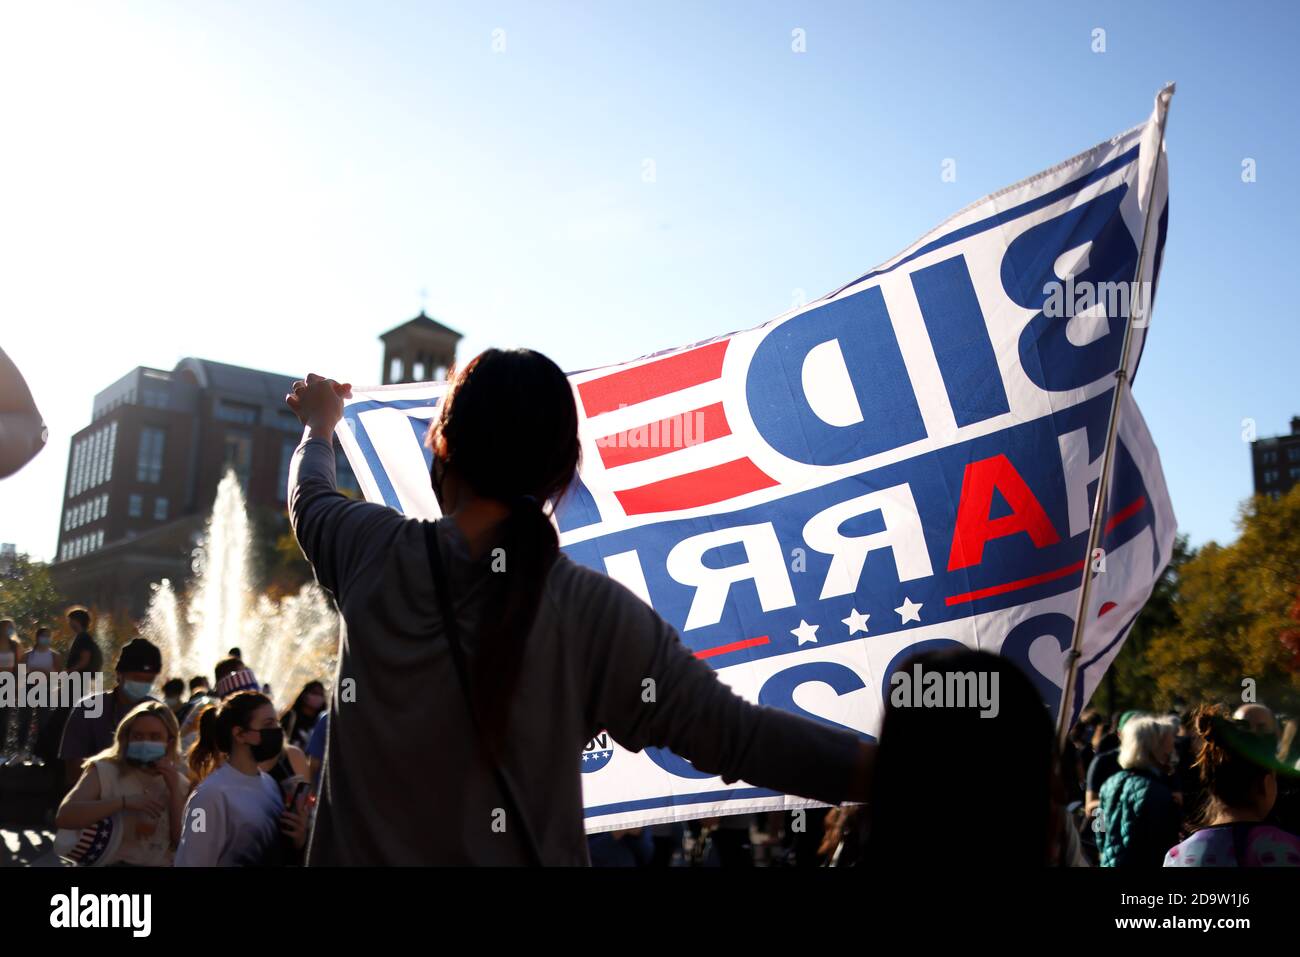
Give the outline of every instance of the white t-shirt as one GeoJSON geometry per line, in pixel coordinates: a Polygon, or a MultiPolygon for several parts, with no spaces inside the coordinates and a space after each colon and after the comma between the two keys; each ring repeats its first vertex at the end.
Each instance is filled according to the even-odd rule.
{"type": "Polygon", "coordinates": [[[54,657],[53,651],[48,648],[42,648],[38,647],[28,652],[24,662],[29,670],[36,669],[53,669],[54,657]]]}
{"type": "Polygon", "coordinates": [[[285,808],[280,790],[270,775],[260,771],[255,775],[246,774],[226,763],[206,777],[191,795],[186,805],[181,840],[175,856],[175,866],[258,866],[265,863],[269,851],[279,839],[279,819],[285,808]]]}

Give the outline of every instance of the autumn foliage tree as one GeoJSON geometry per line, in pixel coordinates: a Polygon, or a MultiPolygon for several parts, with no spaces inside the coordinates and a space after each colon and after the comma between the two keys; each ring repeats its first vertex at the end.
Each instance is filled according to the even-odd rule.
{"type": "Polygon", "coordinates": [[[1169,707],[1178,697],[1191,704],[1202,700],[1242,701],[1243,688],[1251,688],[1258,700],[1293,713],[1300,702],[1300,485],[1278,500],[1259,495],[1245,502],[1239,514],[1240,537],[1230,545],[1207,544],[1180,569],[1173,623],[1155,632],[1145,649],[1143,669],[1151,682],[1153,706],[1169,707]]]}

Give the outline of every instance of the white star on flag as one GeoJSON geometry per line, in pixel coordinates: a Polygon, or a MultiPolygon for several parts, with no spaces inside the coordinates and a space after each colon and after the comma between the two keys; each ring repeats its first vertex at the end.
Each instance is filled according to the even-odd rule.
{"type": "Polygon", "coordinates": [[[818,625],[811,625],[801,618],[799,627],[791,630],[791,633],[796,636],[799,645],[809,642],[817,642],[816,632],[819,627],[818,625]]]}
{"type": "Polygon", "coordinates": [[[859,630],[864,633],[868,633],[868,629],[867,624],[870,614],[861,614],[854,608],[851,612],[850,616],[841,620],[849,629],[850,636],[856,634],[859,630]]]}
{"type": "Polygon", "coordinates": [[[909,598],[905,597],[903,605],[893,610],[901,616],[901,624],[905,624],[911,621],[920,622],[919,610],[923,607],[923,603],[913,603],[909,598]]]}

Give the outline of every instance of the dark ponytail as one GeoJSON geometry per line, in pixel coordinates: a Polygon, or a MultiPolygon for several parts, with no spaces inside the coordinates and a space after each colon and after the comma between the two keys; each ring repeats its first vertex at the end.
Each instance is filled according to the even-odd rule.
{"type": "Polygon", "coordinates": [[[1256,736],[1247,728],[1229,718],[1225,709],[1216,705],[1199,707],[1193,718],[1193,727],[1202,741],[1193,765],[1198,769],[1205,796],[1204,802],[1193,817],[1198,826],[1207,826],[1220,814],[1228,810],[1248,807],[1253,803],[1264,780],[1271,772],[1260,760],[1261,755],[1252,756],[1251,752],[1256,736]]]}
{"type": "Polygon", "coordinates": [[[219,756],[215,746],[215,726],[218,709],[218,705],[208,705],[203,707],[198,719],[198,737],[191,746],[187,756],[187,763],[191,776],[196,783],[201,781],[216,768],[219,756]]]}
{"type": "Polygon", "coordinates": [[[558,499],[570,485],[580,457],[577,411],[568,377],[549,358],[532,350],[492,350],[475,357],[457,378],[428,437],[436,459],[459,476],[477,495],[507,504],[509,512],[499,529],[499,545],[488,555],[491,571],[475,649],[472,681],[483,727],[493,742],[502,742],[508,724],[510,704],[519,678],[526,639],[535,618],[549,570],[559,553],[558,536],[542,505],[558,499]]]}
{"type": "Polygon", "coordinates": [[[190,750],[188,757],[188,765],[195,780],[200,781],[217,768],[220,755],[230,753],[233,747],[233,731],[235,727],[248,728],[254,713],[260,708],[271,703],[269,698],[258,692],[247,691],[235,694],[228,698],[219,706],[211,706],[205,709],[199,718],[199,737],[190,750]]]}

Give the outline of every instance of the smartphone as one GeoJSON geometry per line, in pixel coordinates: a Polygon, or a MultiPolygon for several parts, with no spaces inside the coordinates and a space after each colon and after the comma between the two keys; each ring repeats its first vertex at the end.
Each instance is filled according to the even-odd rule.
{"type": "Polygon", "coordinates": [[[291,809],[296,807],[300,799],[309,786],[308,782],[304,780],[298,782],[286,806],[291,809]]]}

